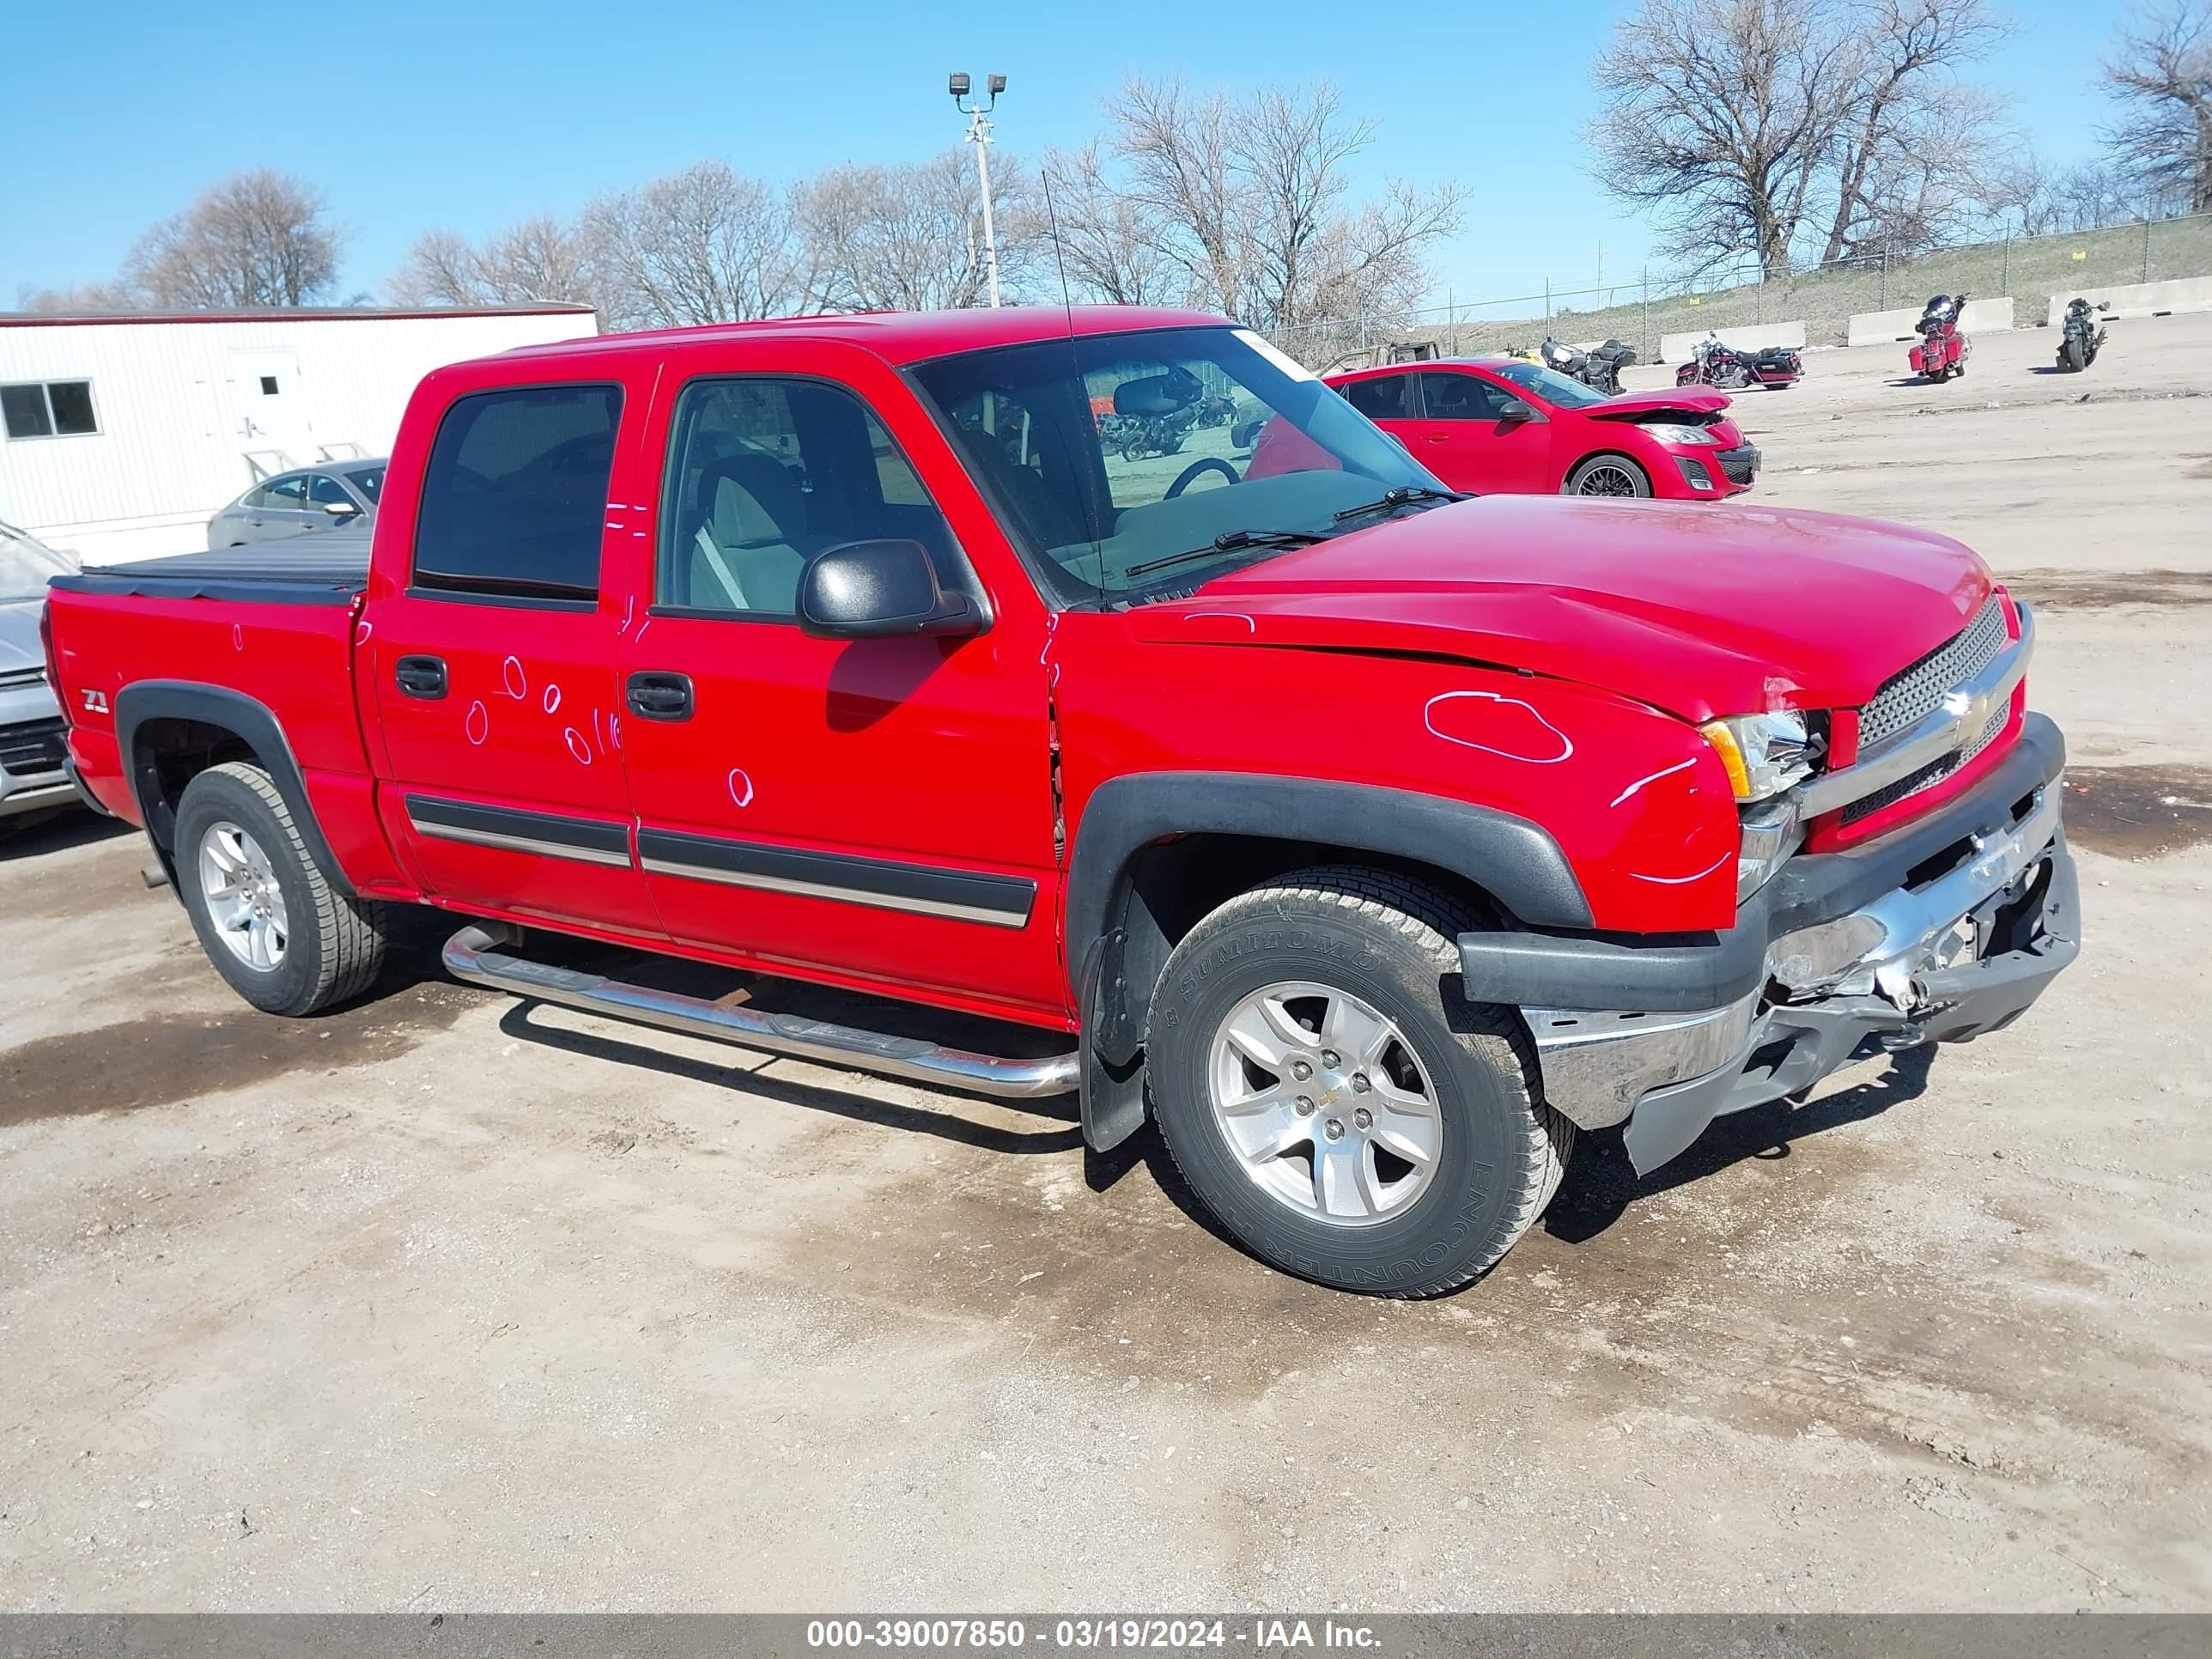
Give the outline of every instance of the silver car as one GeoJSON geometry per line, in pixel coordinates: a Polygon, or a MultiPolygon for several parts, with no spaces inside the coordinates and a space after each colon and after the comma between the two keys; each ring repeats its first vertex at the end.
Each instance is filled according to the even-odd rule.
{"type": "Polygon", "coordinates": [[[341,525],[367,526],[374,521],[386,464],[383,458],[327,463],[278,474],[260,483],[218,512],[210,522],[207,544],[210,550],[292,537],[341,525]]]}
{"type": "Polygon", "coordinates": [[[39,626],[49,578],[76,570],[75,560],[0,522],[0,835],[27,815],[74,804],[78,797],[64,769],[64,728],[58,700],[49,682],[39,626]]]}

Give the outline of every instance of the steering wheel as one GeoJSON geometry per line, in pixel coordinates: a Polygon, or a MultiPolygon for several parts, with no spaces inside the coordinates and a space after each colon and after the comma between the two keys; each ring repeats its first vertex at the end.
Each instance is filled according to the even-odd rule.
{"type": "Polygon", "coordinates": [[[1209,469],[1217,470],[1223,473],[1232,484],[1242,483],[1242,478],[1231,465],[1218,457],[1207,457],[1194,462],[1181,472],[1167,489],[1163,499],[1170,500],[1179,497],[1188,485],[1209,469]]]}

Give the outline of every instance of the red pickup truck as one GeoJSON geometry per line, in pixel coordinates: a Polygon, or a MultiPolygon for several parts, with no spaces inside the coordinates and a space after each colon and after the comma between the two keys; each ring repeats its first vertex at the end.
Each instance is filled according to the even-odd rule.
{"type": "Polygon", "coordinates": [[[1716,1115],[1799,1092],[1854,1057],[1994,1030],[2021,1013],[2076,952],[2076,889],[2059,818],[2060,735],[2024,704],[2032,619],[1969,550],[1937,535],[1814,514],[1450,493],[1337,394],[1254,334],[1203,314],[1121,308],[821,318],[582,340],[439,369],[416,392],[393,451],[372,548],[204,553],[57,580],[47,641],[75,775],[93,802],[145,827],[216,969],[258,1008],[303,1016],[369,986],[392,905],[433,905],[468,919],[445,950],[453,974],[518,994],[852,1067],[1018,1099],[1077,1091],[1088,1143],[1108,1149],[1155,1119],[1168,1150],[1223,1226],[1268,1262],[1343,1287],[1401,1296],[1446,1291],[1498,1261],[1551,1199],[1578,1130],[1619,1126],[1640,1170],[1679,1154],[1716,1115]],[[631,951],[821,983],[1066,1035],[946,1047],[891,1009],[868,1030],[660,986],[676,972],[631,951]],[[1101,442],[1102,408],[1184,440],[1133,461],[1101,442]],[[1262,422],[1194,426],[1177,411],[1227,398],[1262,422]]]}

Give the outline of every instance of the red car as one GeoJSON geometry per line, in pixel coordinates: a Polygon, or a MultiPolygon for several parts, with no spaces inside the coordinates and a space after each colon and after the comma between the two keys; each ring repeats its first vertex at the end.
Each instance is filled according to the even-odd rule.
{"type": "Polygon", "coordinates": [[[1500,357],[1380,368],[1327,377],[1355,408],[1403,441],[1424,465],[1455,489],[1479,494],[1553,494],[1718,501],[1751,487],[1761,458],[1726,413],[1731,402],[1724,393],[1698,388],[1605,395],[1575,380],[1524,360],[1500,357]]]}
{"type": "MultiPolygon", "coordinates": [[[[46,605],[52,686],[69,714],[68,765],[98,807],[143,826],[215,969],[253,1006],[297,1017],[370,990],[399,905],[449,912],[451,973],[544,1003],[1015,1101],[1077,1091],[1085,1139],[1103,1152],[1153,1122],[1191,1188],[1230,1233],[1267,1261],[1342,1287],[1401,1296],[1446,1291],[1486,1271],[1546,1206],[1580,1131],[1617,1127],[1640,1170],[1675,1158],[1717,1115],[1797,1094],[1858,1054],[1979,1036],[2017,1018],[2075,953],[2075,883],[2062,829],[2058,730],[2024,705],[2033,622],[1970,550],[1938,534],[1815,514],[1670,511],[1510,495],[1462,501],[1292,359],[1216,317],[1128,307],[1024,307],[726,325],[536,346],[433,372],[404,415],[368,551],[316,538],[62,577],[46,605]],[[1176,453],[1132,457],[1105,441],[1092,399],[1140,422],[1226,398],[1274,429],[1248,458],[1225,424],[1184,429],[1176,453]],[[775,975],[984,1018],[962,1034],[875,1000],[831,1024],[775,975]]],[[[471,1089],[538,1103],[483,1047],[471,1089]]]]}

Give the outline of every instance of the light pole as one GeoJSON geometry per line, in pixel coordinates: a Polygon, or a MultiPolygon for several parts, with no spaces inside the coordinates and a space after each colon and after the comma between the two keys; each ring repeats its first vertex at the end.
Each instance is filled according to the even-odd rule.
{"type": "Polygon", "coordinates": [[[966,73],[956,72],[948,76],[948,88],[958,109],[969,118],[966,142],[975,144],[981,198],[989,302],[994,308],[1000,306],[999,272],[987,154],[993,128],[989,117],[997,96],[1006,89],[1007,77],[999,73],[987,76],[988,102],[968,102],[971,81],[966,73]]]}

